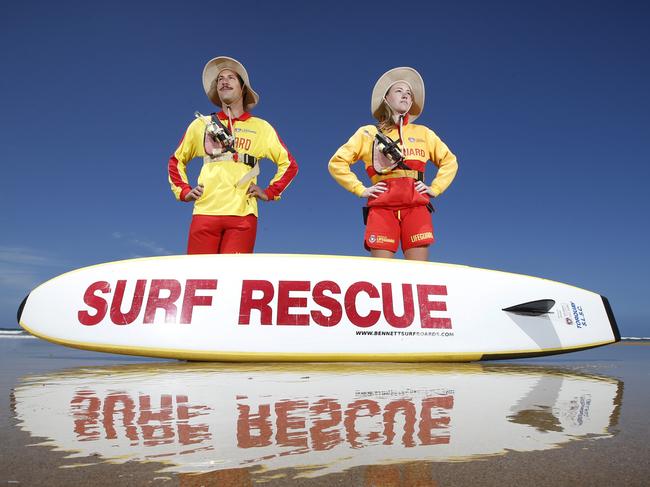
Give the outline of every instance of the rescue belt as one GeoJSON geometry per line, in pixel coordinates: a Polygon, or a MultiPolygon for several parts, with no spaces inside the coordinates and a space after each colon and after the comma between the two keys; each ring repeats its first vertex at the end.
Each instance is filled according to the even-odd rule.
{"type": "Polygon", "coordinates": [[[424,172],[415,170],[410,168],[405,164],[403,168],[397,169],[385,174],[377,174],[370,176],[373,185],[377,183],[388,179],[399,178],[403,178],[408,177],[419,181],[424,182],[424,172]]]}

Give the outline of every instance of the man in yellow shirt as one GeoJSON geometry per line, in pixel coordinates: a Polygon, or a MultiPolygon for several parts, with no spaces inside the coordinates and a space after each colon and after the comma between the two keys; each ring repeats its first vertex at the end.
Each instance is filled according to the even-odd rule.
{"type": "Polygon", "coordinates": [[[194,202],[194,207],[187,248],[187,254],[224,253],[252,253],[255,243],[258,213],[257,200],[276,201],[298,172],[297,163],[272,126],[264,120],[253,116],[250,111],[259,101],[259,95],[252,89],[247,72],[242,64],[231,58],[223,56],[208,61],[203,72],[203,85],[208,98],[222,110],[208,116],[198,116],[188,127],[174,154],[169,158],[168,173],[171,189],[178,201],[194,202]],[[263,157],[272,160],[277,166],[276,174],[265,189],[257,185],[258,163],[263,157]],[[204,159],[197,186],[192,187],[187,179],[186,164],[197,156],[204,159]]]}

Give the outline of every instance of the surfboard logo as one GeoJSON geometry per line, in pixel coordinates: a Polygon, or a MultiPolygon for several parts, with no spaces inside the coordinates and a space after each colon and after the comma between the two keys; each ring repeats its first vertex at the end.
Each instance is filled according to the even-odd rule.
{"type": "Polygon", "coordinates": [[[574,321],[577,327],[578,328],[582,328],[587,326],[587,324],[584,312],[581,306],[579,306],[575,303],[571,301],[571,308],[573,315],[574,321]]]}

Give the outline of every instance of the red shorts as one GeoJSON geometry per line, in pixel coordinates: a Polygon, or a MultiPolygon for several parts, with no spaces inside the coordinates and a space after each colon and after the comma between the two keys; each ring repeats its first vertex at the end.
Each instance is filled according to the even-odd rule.
{"type": "Polygon", "coordinates": [[[256,215],[234,216],[193,215],[189,233],[187,254],[218,254],[249,253],[253,252],[256,237],[257,219],[256,215]]]}
{"type": "Polygon", "coordinates": [[[428,246],[434,242],[433,229],[430,213],[426,206],[417,206],[398,210],[381,207],[370,207],[366,228],[364,244],[367,250],[374,249],[396,252],[400,242],[403,251],[411,248],[428,246]]]}

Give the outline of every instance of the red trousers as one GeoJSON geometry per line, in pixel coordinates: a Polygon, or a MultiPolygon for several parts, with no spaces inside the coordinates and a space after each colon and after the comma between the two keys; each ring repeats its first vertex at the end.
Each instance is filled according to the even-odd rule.
{"type": "Polygon", "coordinates": [[[234,216],[193,215],[189,233],[187,254],[216,254],[249,253],[253,252],[256,237],[257,219],[256,215],[234,216]]]}

